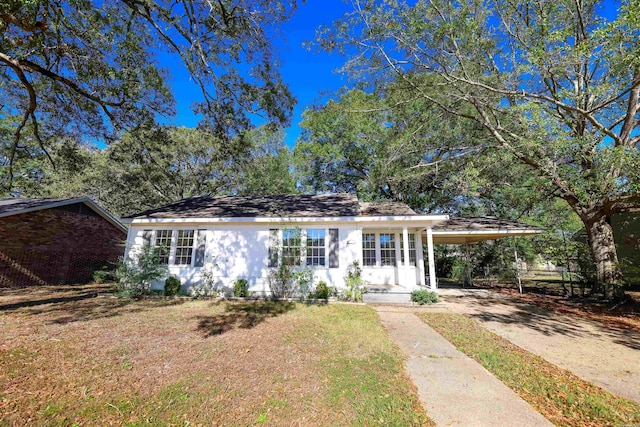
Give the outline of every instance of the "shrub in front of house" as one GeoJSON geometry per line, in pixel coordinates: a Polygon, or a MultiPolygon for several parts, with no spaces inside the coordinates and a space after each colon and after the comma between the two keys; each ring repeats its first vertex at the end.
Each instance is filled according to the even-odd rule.
{"type": "Polygon", "coordinates": [[[117,280],[116,277],[115,272],[113,267],[104,266],[97,270],[93,272],[93,281],[98,284],[101,284],[114,282],[117,280]]]}
{"type": "Polygon", "coordinates": [[[438,296],[436,292],[425,290],[414,290],[411,295],[411,300],[416,303],[420,305],[438,303],[438,296]]]}
{"type": "Polygon", "coordinates": [[[363,298],[363,295],[366,291],[365,287],[366,283],[362,278],[362,270],[357,261],[355,261],[349,266],[345,280],[346,287],[339,296],[341,300],[357,302],[362,302],[363,298]]]}
{"type": "Polygon", "coordinates": [[[249,293],[248,292],[248,281],[245,279],[239,279],[235,281],[234,286],[234,296],[237,297],[247,297],[249,293]]]}
{"type": "Polygon", "coordinates": [[[139,253],[131,254],[126,258],[121,258],[115,273],[117,281],[116,289],[119,296],[126,297],[136,296],[142,294],[150,294],[151,282],[166,277],[168,266],[160,262],[160,248],[149,245],[145,245],[139,253]]]}
{"type": "Polygon", "coordinates": [[[324,281],[320,281],[316,286],[315,295],[313,296],[317,299],[328,299],[330,292],[330,288],[324,281]]]}
{"type": "Polygon", "coordinates": [[[164,288],[164,292],[165,296],[173,296],[178,294],[181,290],[181,284],[180,279],[174,276],[171,276],[166,279],[165,278],[164,288]]]}

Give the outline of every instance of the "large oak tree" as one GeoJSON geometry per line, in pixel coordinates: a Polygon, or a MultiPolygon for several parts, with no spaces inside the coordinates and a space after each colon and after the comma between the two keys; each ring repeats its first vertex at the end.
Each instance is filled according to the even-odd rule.
{"type": "Polygon", "coordinates": [[[327,50],[355,53],[343,69],[381,91],[391,82],[404,85],[405,101],[423,99],[443,111],[466,120],[470,127],[480,126],[488,137],[479,139],[480,152],[505,158],[527,167],[538,181],[568,203],[584,223],[600,282],[617,288],[622,279],[609,219],[640,202],[640,113],[640,2],[632,0],[617,4],[615,16],[607,18],[604,7],[614,7],[613,3],[590,0],[530,1],[511,0],[479,1],[421,0],[417,2],[354,0],[354,10],[333,25],[319,30],[318,43],[327,50]]]}

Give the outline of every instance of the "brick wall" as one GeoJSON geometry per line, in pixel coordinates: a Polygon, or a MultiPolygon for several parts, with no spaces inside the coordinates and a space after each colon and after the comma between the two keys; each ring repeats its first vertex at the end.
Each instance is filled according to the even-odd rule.
{"type": "Polygon", "coordinates": [[[113,265],[123,253],[126,236],[121,230],[86,208],[82,203],[75,210],[73,204],[60,209],[49,209],[0,218],[0,287],[83,283],[90,281],[94,271],[104,266],[113,265]]]}

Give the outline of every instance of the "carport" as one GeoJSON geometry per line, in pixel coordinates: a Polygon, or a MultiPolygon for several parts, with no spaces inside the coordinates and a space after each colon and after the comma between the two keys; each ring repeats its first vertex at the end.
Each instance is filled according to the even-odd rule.
{"type": "Polygon", "coordinates": [[[423,245],[427,245],[429,270],[429,287],[433,290],[437,290],[437,284],[434,258],[433,253],[433,246],[438,244],[471,245],[479,242],[517,236],[532,236],[544,232],[540,228],[523,223],[492,217],[476,217],[472,218],[452,218],[426,229],[426,233],[422,235],[423,245]]]}

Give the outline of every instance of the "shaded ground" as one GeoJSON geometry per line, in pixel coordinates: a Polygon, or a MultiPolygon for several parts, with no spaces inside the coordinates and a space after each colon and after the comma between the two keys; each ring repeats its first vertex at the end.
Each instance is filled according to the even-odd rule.
{"type": "MultiPolygon", "coordinates": [[[[513,284],[496,283],[490,286],[479,282],[478,287],[506,294],[520,300],[535,304],[549,310],[562,314],[567,314],[602,322],[614,327],[623,328],[633,328],[640,332],[640,292],[627,290],[624,300],[619,302],[606,301],[600,300],[600,295],[588,296],[582,297],[580,289],[574,288],[574,297],[566,296],[561,283],[538,282],[534,283],[523,281],[524,292],[521,296],[517,290],[517,285],[513,284]]],[[[567,292],[570,285],[565,284],[567,292]]]]}
{"type": "Polygon", "coordinates": [[[94,297],[103,288],[90,286],[26,289],[0,292],[0,425],[126,425],[130,424],[173,425],[369,425],[374,424],[421,425],[428,420],[418,401],[416,390],[403,372],[401,354],[389,339],[372,309],[361,306],[310,306],[288,303],[224,303],[159,299],[138,301],[94,297]]]}
{"type": "Polygon", "coordinates": [[[517,299],[506,295],[485,290],[458,290],[448,289],[441,291],[441,297],[449,311],[468,315],[480,321],[485,327],[521,347],[536,354],[561,367],[569,370],[584,379],[594,383],[618,395],[640,402],[640,332],[633,328],[626,328],[568,313],[563,314],[542,308],[523,299],[517,299]]]}

